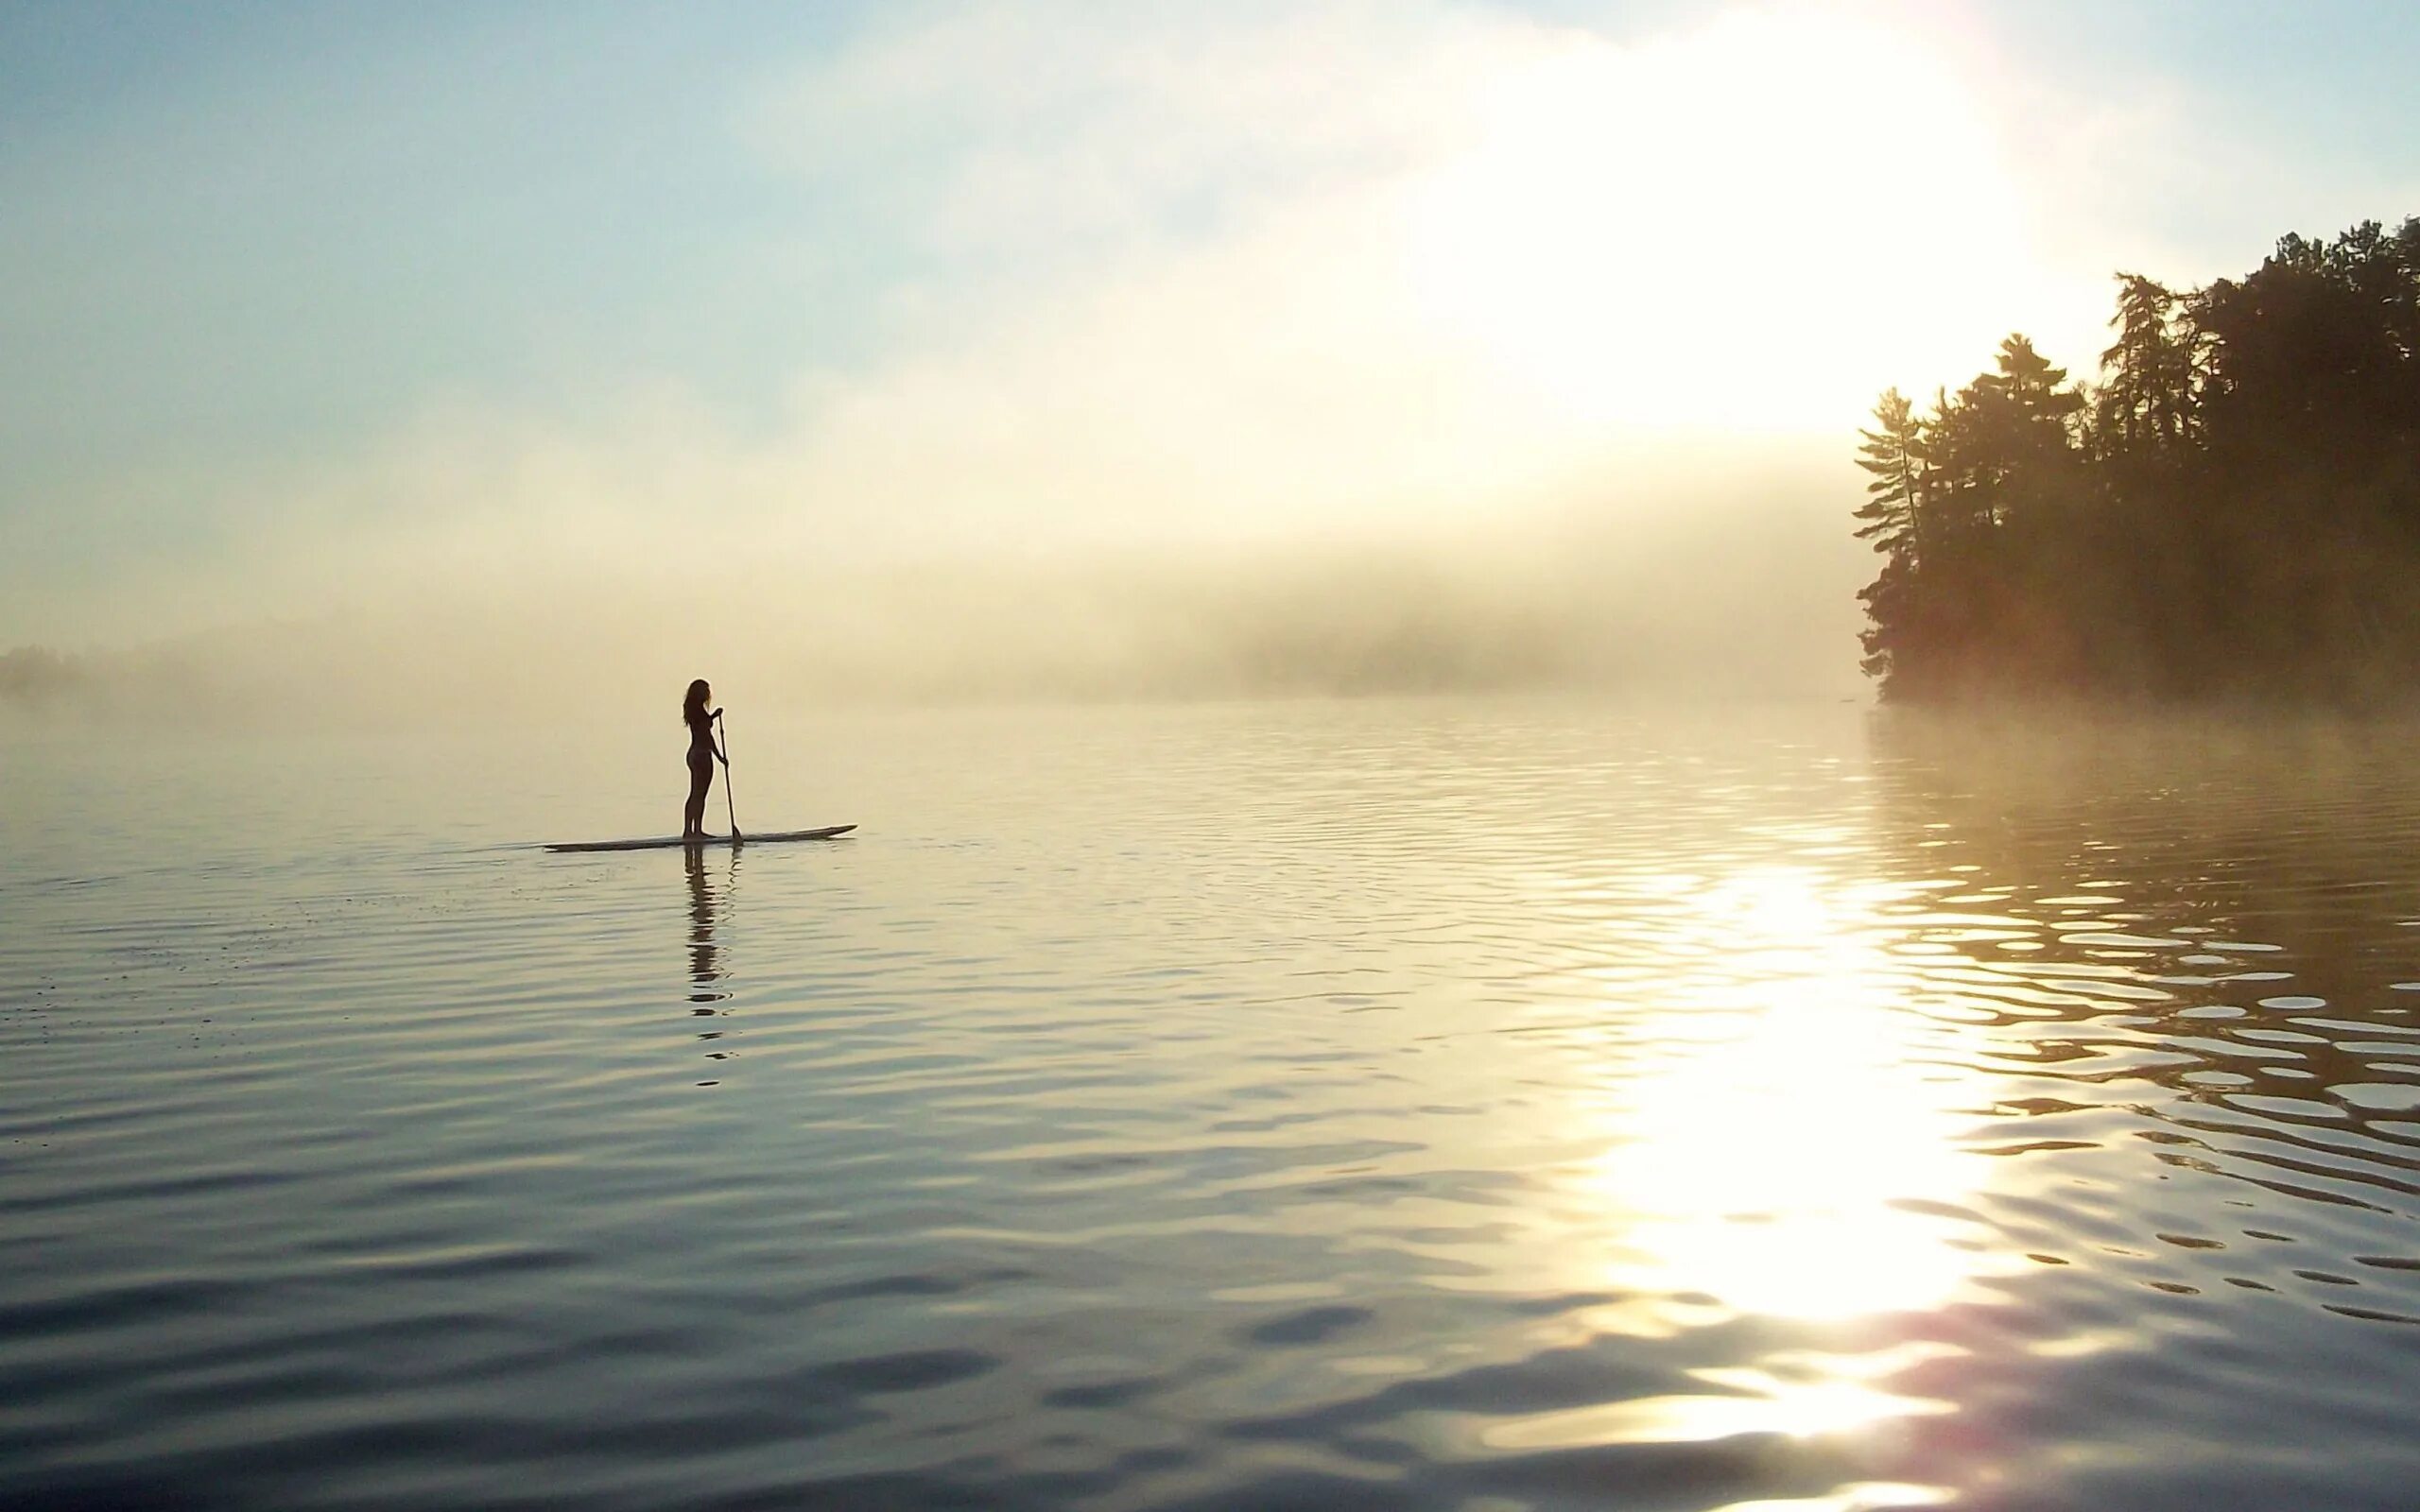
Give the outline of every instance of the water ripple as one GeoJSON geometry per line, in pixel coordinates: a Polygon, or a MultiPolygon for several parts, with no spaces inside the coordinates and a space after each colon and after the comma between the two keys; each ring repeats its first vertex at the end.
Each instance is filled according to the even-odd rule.
{"type": "Polygon", "coordinates": [[[2420,1476],[2420,866],[2405,840],[2420,818],[2407,731],[2124,723],[2043,731],[1801,713],[1649,718],[1555,705],[1429,703],[893,715],[793,732],[852,846],[548,858],[498,838],[615,832],[661,809],[663,773],[571,740],[503,778],[483,746],[111,748],[11,782],[0,921],[0,1503],[38,1506],[1139,1507],[2399,1506],[2420,1476]]]}

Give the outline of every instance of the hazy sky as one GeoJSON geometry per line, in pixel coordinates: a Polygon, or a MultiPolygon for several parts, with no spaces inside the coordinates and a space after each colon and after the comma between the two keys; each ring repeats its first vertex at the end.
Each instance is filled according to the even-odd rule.
{"type": "Polygon", "coordinates": [[[2012,328],[2088,371],[2118,266],[2187,281],[2249,268],[2277,233],[2420,212],[2420,10],[2407,4],[2142,0],[1705,5],[1374,1],[1275,5],[9,5],[0,15],[0,643],[104,644],[447,587],[794,571],[817,561],[942,553],[1010,559],[1085,541],[1235,542],[1533,513],[1638,510],[1836,465],[1842,493],[1803,492],[1775,507],[1848,509],[1847,444],[1876,390],[1962,381],[2012,328]]]}

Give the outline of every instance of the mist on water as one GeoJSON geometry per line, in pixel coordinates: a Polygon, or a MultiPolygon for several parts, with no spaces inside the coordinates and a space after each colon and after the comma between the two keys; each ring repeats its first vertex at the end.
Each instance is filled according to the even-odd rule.
{"type": "Polygon", "coordinates": [[[614,719],[673,707],[689,678],[706,676],[734,707],[789,713],[839,704],[1345,696],[1564,690],[1638,698],[1836,698],[1858,695],[1855,586],[1866,554],[1841,529],[1822,484],[1781,480],[1769,497],[1678,500],[1666,507],[1433,519],[1409,526],[1264,530],[1247,541],[1068,539],[959,553],[817,554],[717,536],[715,547],[532,555],[521,541],[457,540],[453,551],[488,568],[446,576],[397,565],[410,556],[389,543],[328,552],[317,606],[264,574],[260,612],[197,630],[125,642],[18,647],[0,665],[0,719],[11,724],[419,726],[515,719],[614,719]]]}

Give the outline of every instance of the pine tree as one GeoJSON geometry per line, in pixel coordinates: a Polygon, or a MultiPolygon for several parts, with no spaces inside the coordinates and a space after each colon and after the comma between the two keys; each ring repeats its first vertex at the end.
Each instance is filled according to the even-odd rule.
{"type": "Polygon", "coordinates": [[[1876,549],[1917,566],[1921,560],[1926,473],[1922,428],[1908,399],[1893,387],[1883,393],[1874,409],[1878,430],[1862,430],[1858,465],[1875,476],[1867,487],[1868,502],[1854,513],[1862,524],[1855,533],[1858,539],[1873,540],[1876,549]]]}
{"type": "Polygon", "coordinates": [[[2100,354],[2105,376],[2099,394],[2098,420],[2106,449],[2117,455],[2147,455],[2172,451],[2184,443],[2190,430],[2193,405],[2193,364],[2190,351],[2174,327],[2178,295],[2157,283],[2139,274],[2120,273],[2118,311],[2110,323],[2118,333],[2117,341],[2100,354]]]}

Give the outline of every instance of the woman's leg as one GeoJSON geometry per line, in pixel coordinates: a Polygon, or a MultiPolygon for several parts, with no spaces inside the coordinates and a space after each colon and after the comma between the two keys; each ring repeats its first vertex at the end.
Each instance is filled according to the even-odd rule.
{"type": "Polygon", "coordinates": [[[694,763],[690,765],[690,792],[684,807],[683,834],[686,836],[703,833],[702,816],[714,771],[710,761],[703,764],[694,763]]]}

